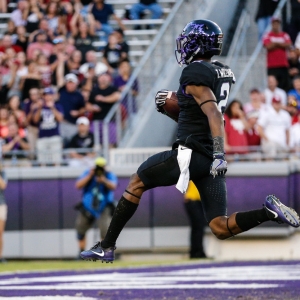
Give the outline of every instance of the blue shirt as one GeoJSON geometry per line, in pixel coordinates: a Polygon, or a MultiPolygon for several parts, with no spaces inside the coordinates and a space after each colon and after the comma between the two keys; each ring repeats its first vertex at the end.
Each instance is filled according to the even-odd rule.
{"type": "Polygon", "coordinates": [[[71,116],[70,111],[74,110],[78,110],[86,106],[85,105],[84,99],[82,95],[79,91],[75,90],[74,92],[68,92],[65,87],[62,87],[59,91],[60,95],[59,100],[60,105],[63,107],[64,115],[64,119],[69,122],[75,125],[77,117],[75,117],[71,116]]]}
{"type": "MultiPolygon", "coordinates": [[[[114,199],[114,191],[110,190],[103,184],[96,182],[95,175],[91,180],[83,189],[82,202],[85,209],[91,213],[94,217],[98,218],[109,203],[113,203],[114,199]]],[[[105,177],[116,185],[117,183],[117,178],[115,174],[111,172],[105,171],[105,177]]],[[[90,171],[91,170],[87,170],[79,177],[78,181],[79,180],[87,176],[90,171]]]]}
{"type": "Polygon", "coordinates": [[[297,107],[299,111],[300,109],[300,94],[296,91],[298,90],[293,89],[288,92],[288,96],[293,96],[295,97],[297,102],[297,107]]]}
{"type": "Polygon", "coordinates": [[[113,6],[109,4],[106,4],[104,3],[102,10],[100,10],[96,8],[96,4],[95,6],[94,4],[91,12],[93,15],[96,21],[98,21],[102,24],[108,24],[108,20],[110,16],[114,14],[113,6]]]}

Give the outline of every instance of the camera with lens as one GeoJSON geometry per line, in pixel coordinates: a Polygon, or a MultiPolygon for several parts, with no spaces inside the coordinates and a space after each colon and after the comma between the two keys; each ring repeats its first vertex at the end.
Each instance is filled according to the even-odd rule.
{"type": "Polygon", "coordinates": [[[104,168],[99,166],[96,166],[95,169],[95,176],[97,177],[101,177],[104,173],[104,168]]]}

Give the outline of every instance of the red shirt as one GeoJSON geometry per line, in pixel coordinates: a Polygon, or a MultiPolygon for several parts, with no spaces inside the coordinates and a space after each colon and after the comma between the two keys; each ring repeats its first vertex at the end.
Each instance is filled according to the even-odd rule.
{"type": "MultiPolygon", "coordinates": [[[[241,120],[233,118],[231,120],[225,113],[224,117],[225,121],[225,130],[227,138],[227,142],[229,146],[236,147],[244,147],[246,148],[248,146],[247,135],[241,120]]],[[[238,153],[242,154],[247,152],[247,150],[241,150],[235,150],[228,152],[225,153],[229,154],[238,153]]]]}
{"type": "MultiPolygon", "coordinates": [[[[289,65],[287,57],[287,53],[285,48],[274,48],[276,49],[268,50],[267,53],[267,67],[270,68],[284,67],[288,67],[289,65]]],[[[267,33],[263,38],[263,45],[265,46],[271,43],[289,43],[291,46],[291,41],[290,36],[286,33],[285,32],[275,33],[271,31],[271,32],[267,33]]]]}
{"type": "MultiPolygon", "coordinates": [[[[13,48],[16,53],[21,52],[24,50],[19,46],[17,45],[13,45],[9,48],[13,48]]],[[[7,48],[3,47],[5,46],[0,46],[0,52],[5,53],[5,52],[7,48]]]]}

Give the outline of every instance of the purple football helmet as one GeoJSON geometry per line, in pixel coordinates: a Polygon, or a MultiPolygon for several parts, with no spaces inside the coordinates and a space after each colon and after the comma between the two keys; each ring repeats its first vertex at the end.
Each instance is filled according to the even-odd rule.
{"type": "Polygon", "coordinates": [[[223,34],[221,28],[215,23],[209,20],[193,20],[186,25],[181,33],[176,40],[177,51],[175,49],[175,54],[177,61],[180,65],[186,64],[186,65],[190,64],[194,57],[198,55],[205,57],[210,57],[214,55],[220,55],[222,47],[223,39],[223,34]]]}

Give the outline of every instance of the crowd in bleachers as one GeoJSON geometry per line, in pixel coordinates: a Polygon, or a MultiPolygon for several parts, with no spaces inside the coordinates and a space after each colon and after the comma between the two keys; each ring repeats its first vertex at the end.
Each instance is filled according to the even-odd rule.
{"type": "MultiPolygon", "coordinates": [[[[124,35],[125,26],[114,10],[113,5],[107,4],[102,0],[61,1],[51,0],[18,0],[10,16],[6,30],[0,38],[0,136],[3,158],[11,158],[13,150],[17,158],[38,158],[38,163],[61,163],[61,153],[63,148],[86,148],[87,144],[92,149],[94,145],[90,140],[90,134],[79,128],[82,125],[89,125],[89,133],[99,129],[94,127],[93,121],[98,119],[101,130],[102,122],[114,103],[120,100],[121,94],[132,73],[132,65],[129,54],[129,47],[124,35]],[[78,134],[87,137],[88,141],[81,139],[76,146],[73,138],[78,134]],[[30,150],[30,154],[26,156],[21,152],[30,150]],[[82,117],[87,118],[82,122],[76,122],[82,117]],[[116,25],[111,25],[110,20],[114,20],[116,25]],[[50,152],[58,154],[50,157],[50,152]]],[[[126,121],[128,114],[137,110],[134,100],[128,112],[128,97],[125,97],[121,105],[122,122],[126,121]]],[[[137,14],[150,7],[152,1],[143,1],[132,6],[135,18],[137,14]]],[[[116,137],[114,124],[110,124],[110,143],[114,145],[116,137]]],[[[155,2],[153,18],[158,18],[163,14],[159,5],[155,2]]],[[[135,81],[131,91],[134,98],[138,93],[138,82],[135,81]]],[[[0,3],[0,12],[6,11],[0,3]]],[[[74,152],[70,157],[75,157],[74,152]]]]}

